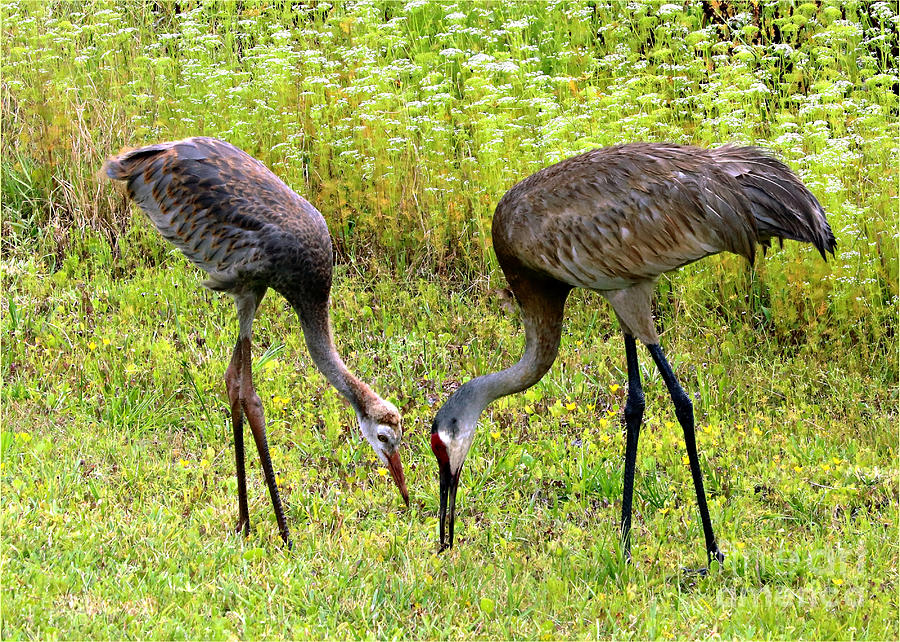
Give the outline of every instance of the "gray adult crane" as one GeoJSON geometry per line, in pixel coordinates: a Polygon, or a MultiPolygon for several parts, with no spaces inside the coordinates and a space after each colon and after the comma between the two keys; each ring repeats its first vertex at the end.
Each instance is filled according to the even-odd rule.
{"type": "Polygon", "coordinates": [[[499,202],[492,221],[493,246],[502,269],[519,304],[526,335],[524,354],[517,363],[502,371],[477,377],[461,386],[440,409],[432,425],[431,444],[440,468],[440,550],[453,545],[456,493],[461,469],[474,437],[477,421],[487,405],[500,397],[521,391],[538,382],[558,355],[566,297],[575,286],[598,291],[610,302],[624,334],[628,384],[625,408],[626,446],[621,528],[626,559],[630,557],[630,528],[634,471],[639,432],[645,406],[634,338],[645,343],[668,389],[683,431],[703,527],[708,559],[723,560],[715,539],[708,511],[696,447],[692,404],[664,356],[651,314],[651,299],[658,276],[704,257],[724,251],[740,254],[753,263],[756,243],[768,247],[772,237],[813,243],[824,259],[826,250],[834,254],[835,240],[820,204],[788,167],[758,148],[729,146],[712,149],[666,144],[636,143],[593,150],[541,170],[512,187],[499,202]]]}
{"type": "Polygon", "coordinates": [[[257,160],[227,142],[211,138],[197,137],[130,150],[107,160],[102,171],[111,179],[124,182],[129,196],[140,206],[163,236],[183,252],[192,263],[209,274],[204,286],[233,296],[237,309],[240,333],[224,378],[230,403],[235,447],[239,506],[238,532],[250,533],[243,444],[243,419],[246,415],[261,461],[282,539],[290,546],[290,539],[268,449],[262,405],[252,383],[251,338],[256,311],[268,287],[282,294],[298,315],[308,349],[319,370],[353,407],[362,433],[391,474],[408,506],[409,499],[398,450],[402,435],[398,410],[349,371],[335,349],[329,319],[329,300],[333,268],[332,241],[323,216],[257,160]]]}

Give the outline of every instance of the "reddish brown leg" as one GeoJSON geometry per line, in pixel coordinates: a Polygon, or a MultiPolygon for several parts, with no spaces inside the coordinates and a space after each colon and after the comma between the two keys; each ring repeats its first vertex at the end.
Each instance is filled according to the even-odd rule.
{"type": "Polygon", "coordinates": [[[241,349],[240,339],[235,345],[231,361],[225,374],[226,389],[230,403],[234,440],[239,507],[239,518],[236,529],[237,534],[243,532],[246,538],[249,534],[249,516],[246,483],[243,430],[243,414],[240,397],[241,349]]]}
{"type": "Polygon", "coordinates": [[[240,403],[249,423],[260,457],[266,482],[269,490],[281,536],[285,544],[290,547],[291,543],[270,457],[266,436],[262,403],[254,388],[252,381],[250,343],[249,337],[245,337],[240,340],[241,360],[240,403]]]}

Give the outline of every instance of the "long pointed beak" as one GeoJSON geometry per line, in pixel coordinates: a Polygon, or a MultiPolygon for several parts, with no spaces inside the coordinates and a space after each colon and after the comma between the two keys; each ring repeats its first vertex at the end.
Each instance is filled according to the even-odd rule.
{"type": "Polygon", "coordinates": [[[439,525],[440,552],[452,548],[454,536],[456,495],[461,468],[455,474],[451,474],[449,465],[442,465],[440,469],[440,502],[439,525]],[[447,513],[449,503],[449,523],[445,531],[445,525],[447,513]],[[445,536],[449,530],[449,539],[445,536]]]}
{"type": "Polygon", "coordinates": [[[407,507],[409,507],[409,497],[402,465],[400,460],[399,453],[395,451],[393,454],[388,456],[388,465],[387,467],[392,477],[400,492],[407,507]]]}

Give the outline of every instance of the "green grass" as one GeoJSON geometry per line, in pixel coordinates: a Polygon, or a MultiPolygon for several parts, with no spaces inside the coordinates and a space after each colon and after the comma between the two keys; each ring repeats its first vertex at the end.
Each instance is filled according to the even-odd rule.
{"type": "Polygon", "coordinates": [[[0,165],[2,372],[0,451],[0,634],[4,638],[452,638],[675,637],[891,639],[898,638],[898,468],[897,6],[847,1],[786,5],[762,2],[680,13],[659,2],[637,11],[603,3],[497,4],[371,3],[321,4],[297,13],[282,3],[222,5],[3,2],[0,165]],[[617,540],[624,442],[619,424],[626,380],[622,340],[608,307],[595,293],[573,293],[560,357],[538,386],[489,407],[461,481],[456,548],[437,556],[437,471],[428,442],[431,418],[457,384],[518,359],[524,339],[489,244],[492,207],[514,181],[573,152],[628,140],[764,144],[794,167],[825,206],[839,243],[836,259],[824,264],[813,249],[790,242],[750,268],[736,256],[714,256],[662,279],[656,309],[664,348],[696,407],[698,438],[714,526],[727,560],[704,578],[682,572],[705,561],[694,495],[680,434],[666,391],[645,350],[640,349],[648,405],[638,452],[632,566],[623,565],[617,540]],[[398,405],[405,419],[404,461],[413,505],[407,511],[359,437],[352,413],[313,366],[292,312],[276,294],[265,298],[255,330],[256,378],[295,547],[283,550],[253,446],[248,456],[252,530],[247,541],[234,534],[237,492],[223,378],[237,326],[231,301],[199,287],[200,275],[115,193],[93,177],[103,158],[121,147],[194,134],[223,136],[262,159],[324,212],[339,251],[332,312],[339,349],[355,372],[398,405]]]}
{"type": "Polygon", "coordinates": [[[236,490],[222,375],[235,331],[231,302],[195,286],[196,275],[178,255],[168,255],[165,270],[138,268],[127,280],[110,278],[108,263],[83,276],[6,271],[4,288],[17,303],[4,320],[3,545],[3,637],[353,637],[361,635],[412,637],[666,637],[673,636],[884,638],[896,634],[897,500],[895,391],[889,373],[878,373],[852,354],[835,355],[826,367],[809,345],[782,346],[766,330],[744,331],[725,322],[694,326],[690,316],[707,312],[690,305],[665,321],[664,341],[688,390],[698,393],[699,441],[715,527],[727,560],[704,579],[680,571],[703,563],[702,535],[681,439],[664,387],[643,352],[648,412],[639,453],[633,567],[623,566],[616,542],[623,442],[618,423],[626,378],[620,338],[600,297],[584,293],[574,296],[560,359],[540,385],[490,408],[463,476],[457,545],[450,554],[436,555],[437,475],[428,444],[430,418],[455,382],[514,360],[523,343],[516,315],[503,312],[487,282],[471,291],[421,279],[399,286],[388,274],[356,276],[352,265],[339,268],[333,317],[340,347],[357,372],[396,400],[406,420],[405,462],[413,504],[407,512],[359,439],[351,412],[314,369],[287,304],[275,295],[264,302],[258,324],[256,354],[284,347],[256,371],[295,548],[282,550],[257,459],[249,456],[252,533],[246,542],[234,534],[236,490]]]}

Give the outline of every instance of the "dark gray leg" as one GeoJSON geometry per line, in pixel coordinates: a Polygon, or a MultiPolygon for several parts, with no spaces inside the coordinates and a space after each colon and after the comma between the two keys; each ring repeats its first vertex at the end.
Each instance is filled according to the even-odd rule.
{"type": "Polygon", "coordinates": [[[243,532],[245,537],[249,535],[249,517],[246,482],[244,446],[243,435],[243,412],[240,399],[241,361],[241,344],[240,339],[235,346],[232,358],[225,375],[226,387],[230,403],[234,440],[239,507],[239,517],[236,532],[243,532]]]}
{"type": "Polygon", "coordinates": [[[714,536],[706,500],[696,445],[693,410],[691,401],[679,383],[665,357],[659,345],[647,345],[649,350],[666,384],[675,407],[676,415],[683,429],[688,457],[702,522],[709,562],[715,559],[721,563],[725,558],[719,550],[714,536]]]}
{"type": "Polygon", "coordinates": [[[625,347],[628,377],[628,391],[624,414],[626,434],[625,467],[621,524],[624,553],[626,560],[631,560],[630,547],[630,539],[633,487],[637,447],[640,429],[645,405],[644,394],[642,389],[634,336],[625,333],[625,347]]]}

